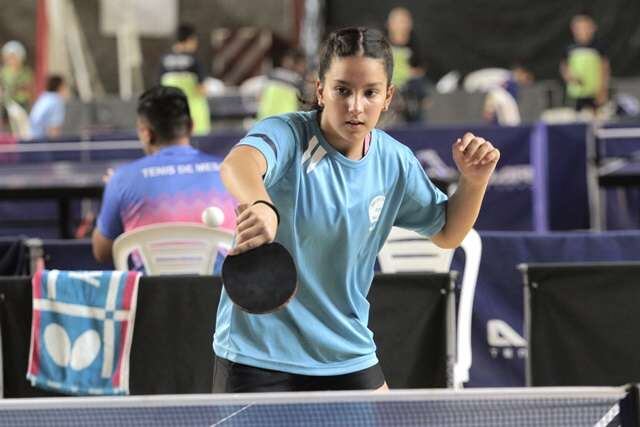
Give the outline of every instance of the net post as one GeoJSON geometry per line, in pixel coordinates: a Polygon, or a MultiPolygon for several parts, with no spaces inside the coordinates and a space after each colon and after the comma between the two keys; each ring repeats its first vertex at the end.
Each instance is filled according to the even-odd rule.
{"type": "Polygon", "coordinates": [[[640,413],[639,406],[640,402],[638,384],[632,384],[627,386],[626,390],[627,392],[626,396],[620,401],[620,427],[640,427],[640,413]]]}
{"type": "Polygon", "coordinates": [[[525,386],[530,387],[532,386],[531,359],[530,345],[531,333],[531,313],[530,308],[531,298],[530,285],[528,271],[528,264],[522,263],[517,265],[517,269],[523,274],[523,288],[524,302],[523,306],[524,312],[523,326],[524,338],[526,342],[527,350],[525,360],[525,386]]]}
{"type": "Polygon", "coordinates": [[[40,268],[42,266],[44,266],[44,252],[43,243],[42,239],[36,238],[29,238],[25,240],[25,244],[28,248],[29,266],[29,274],[32,275],[36,273],[40,268]]]}
{"type": "Polygon", "coordinates": [[[443,290],[445,292],[446,304],[445,334],[446,338],[446,362],[447,384],[447,388],[456,388],[456,384],[454,371],[457,358],[456,337],[456,312],[455,289],[455,283],[458,276],[458,271],[451,271],[448,273],[449,279],[447,289],[443,290]]]}

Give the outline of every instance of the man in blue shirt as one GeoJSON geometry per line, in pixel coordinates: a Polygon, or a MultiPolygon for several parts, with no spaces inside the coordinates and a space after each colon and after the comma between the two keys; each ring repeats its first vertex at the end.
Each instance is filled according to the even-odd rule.
{"type": "Polygon", "coordinates": [[[65,103],[69,95],[68,87],[62,76],[58,75],[52,75],[48,77],[46,85],[46,91],[41,94],[31,110],[30,117],[31,135],[33,139],[48,138],[55,138],[60,136],[65,114],[65,103]]]}
{"type": "Polygon", "coordinates": [[[220,207],[225,215],[221,227],[231,230],[235,229],[235,202],[223,187],[219,174],[219,158],[200,152],[189,144],[192,125],[187,98],[179,88],[156,86],[141,94],[138,105],[138,135],[147,156],[117,169],[106,185],[101,209],[92,238],[94,257],[102,263],[111,259],[113,240],[124,232],[146,225],[176,221],[200,223],[203,210],[210,206],[220,207]]]}

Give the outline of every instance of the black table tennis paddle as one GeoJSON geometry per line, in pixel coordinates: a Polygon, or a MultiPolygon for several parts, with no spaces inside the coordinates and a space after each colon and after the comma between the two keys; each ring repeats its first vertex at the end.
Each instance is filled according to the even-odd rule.
{"type": "Polygon", "coordinates": [[[264,314],[276,311],[286,305],[295,294],[297,287],[297,271],[292,258],[286,248],[277,242],[272,242],[240,254],[227,256],[222,267],[222,279],[224,287],[231,300],[243,310],[253,314],[264,314]]]}

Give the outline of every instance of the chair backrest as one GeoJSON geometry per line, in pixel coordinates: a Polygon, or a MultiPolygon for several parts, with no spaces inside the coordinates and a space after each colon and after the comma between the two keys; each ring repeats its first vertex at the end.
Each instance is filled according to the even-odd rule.
{"type": "Polygon", "coordinates": [[[128,270],[127,260],[132,251],[137,251],[141,258],[148,275],[182,274],[191,274],[208,275],[212,274],[218,253],[230,249],[233,241],[233,234],[229,231],[213,228],[197,223],[175,222],[168,222],[141,227],[122,234],[114,241],[113,248],[114,265],[117,270],[128,270]]]}
{"type": "Polygon", "coordinates": [[[382,272],[387,273],[412,272],[423,271],[445,272],[449,271],[453,255],[453,250],[442,249],[437,246],[429,239],[413,231],[397,227],[393,227],[385,243],[379,253],[378,260],[382,272]]]}
{"type": "Polygon", "coordinates": [[[467,74],[463,80],[463,86],[466,92],[487,92],[495,87],[499,87],[510,78],[511,74],[510,70],[499,68],[484,68],[482,69],[476,70],[467,74]]]}
{"type": "MultiPolygon", "coordinates": [[[[454,250],[438,248],[431,240],[412,231],[393,227],[378,257],[378,261],[382,272],[387,273],[424,271],[445,272],[450,270],[454,250]]],[[[455,388],[459,388],[469,380],[469,371],[472,361],[471,331],[474,294],[478,275],[482,251],[481,239],[477,231],[471,229],[460,245],[465,254],[465,266],[462,280],[457,319],[456,360],[453,376],[455,388]]]]}
{"type": "Polygon", "coordinates": [[[465,254],[465,267],[461,282],[460,300],[458,305],[457,328],[457,352],[456,362],[454,366],[454,387],[459,388],[469,380],[469,372],[472,362],[472,336],[471,338],[473,306],[476,284],[480,266],[482,251],[482,244],[480,236],[475,229],[471,229],[462,241],[460,246],[465,254]]]}

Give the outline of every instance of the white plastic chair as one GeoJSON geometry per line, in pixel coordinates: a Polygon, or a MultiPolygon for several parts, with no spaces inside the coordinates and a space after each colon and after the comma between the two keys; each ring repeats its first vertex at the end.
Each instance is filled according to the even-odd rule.
{"type": "Polygon", "coordinates": [[[485,69],[480,69],[467,74],[463,81],[463,86],[466,92],[487,92],[493,88],[502,86],[504,82],[510,78],[511,74],[509,70],[501,68],[483,68],[485,69]]]}
{"type": "MultiPolygon", "coordinates": [[[[444,272],[449,271],[453,256],[454,250],[439,248],[429,239],[415,232],[397,227],[393,227],[387,239],[378,256],[378,261],[382,272],[389,273],[427,271],[444,272]]],[[[465,266],[462,278],[462,285],[457,320],[456,359],[453,376],[454,388],[461,388],[469,379],[469,372],[472,362],[471,334],[473,303],[482,250],[481,238],[475,229],[471,229],[460,245],[465,254],[465,266]]]]}
{"type": "Polygon", "coordinates": [[[455,70],[449,72],[439,79],[435,86],[438,93],[445,94],[454,92],[458,89],[459,83],[461,76],[459,71],[455,70]]]}
{"type": "Polygon", "coordinates": [[[128,270],[127,260],[132,251],[138,251],[148,275],[188,274],[209,275],[213,273],[214,266],[219,250],[230,250],[233,240],[233,234],[229,231],[209,227],[198,223],[176,222],[167,222],[141,227],[123,234],[116,238],[113,245],[113,255],[116,270],[128,270]]]}
{"type": "Polygon", "coordinates": [[[239,87],[239,91],[240,95],[244,98],[257,98],[259,97],[268,81],[268,77],[265,75],[259,75],[246,79],[239,87]]]}
{"type": "Polygon", "coordinates": [[[429,239],[413,231],[397,227],[393,227],[385,243],[379,253],[378,260],[382,272],[387,273],[412,272],[423,271],[448,272],[452,260],[453,254],[453,250],[444,250],[438,247],[429,239]]]}
{"type": "Polygon", "coordinates": [[[484,109],[495,114],[498,124],[502,126],[518,126],[521,122],[521,118],[518,104],[512,95],[502,87],[496,87],[489,90],[486,95],[484,109]]]}

